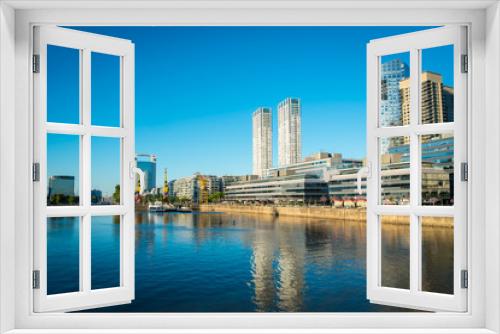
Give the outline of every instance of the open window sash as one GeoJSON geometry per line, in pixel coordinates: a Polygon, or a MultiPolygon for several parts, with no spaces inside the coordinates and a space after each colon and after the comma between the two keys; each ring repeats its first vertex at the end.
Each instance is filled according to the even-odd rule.
{"type": "Polygon", "coordinates": [[[121,39],[52,26],[34,27],[33,65],[34,109],[34,166],[38,166],[34,183],[33,298],[34,312],[43,312],[56,311],[60,312],[80,310],[129,303],[134,299],[134,180],[133,169],[135,165],[134,154],[134,45],[128,40],[121,39]],[[47,264],[48,248],[47,227],[48,219],[54,217],[77,217],[79,222],[79,261],[78,288],[75,292],[48,294],[47,287],[47,264]],[[48,122],[48,87],[48,46],[61,47],[71,49],[79,54],[79,76],[79,122],[75,124],[48,122]],[[65,135],[73,135],[79,139],[79,204],[64,206],[48,206],[47,147],[47,136],[52,134],[65,135]],[[93,125],[91,119],[91,73],[98,71],[99,67],[91,71],[92,52],[119,57],[119,97],[120,121],[116,127],[100,126],[93,125]],[[98,289],[92,289],[92,256],[91,231],[92,217],[109,216],[119,217],[119,283],[114,287],[98,289]],[[118,204],[110,205],[93,205],[91,197],[92,184],[91,177],[91,140],[94,136],[116,138],[120,144],[119,152],[115,152],[120,158],[120,198],[118,204]]]}
{"type": "MultiPolygon", "coordinates": [[[[367,297],[373,303],[423,310],[463,312],[467,310],[467,292],[465,279],[467,274],[467,182],[459,172],[467,161],[467,81],[468,63],[465,26],[446,26],[411,33],[373,40],[367,45],[367,160],[371,170],[367,179],[367,297]],[[451,293],[440,293],[423,291],[423,270],[422,221],[423,217],[447,217],[453,221],[453,272],[451,293]],[[452,62],[454,115],[452,119],[433,122],[423,121],[422,100],[423,92],[423,51],[429,49],[444,46],[453,46],[452,62]],[[444,133],[453,135],[453,169],[450,184],[453,202],[446,205],[423,205],[422,184],[422,144],[427,135],[444,133]],[[384,285],[382,281],[383,265],[383,241],[382,216],[405,216],[409,223],[409,271],[408,286],[404,288],[384,285]],[[408,55],[409,61],[408,79],[405,83],[409,89],[406,119],[398,124],[383,124],[381,113],[381,99],[387,99],[387,83],[381,75],[383,57],[397,55],[402,53],[408,55]],[[405,138],[408,149],[407,172],[409,179],[408,199],[397,204],[382,200],[382,178],[393,171],[383,171],[381,157],[383,145],[387,145],[388,138],[405,138]]],[[[402,102],[404,90],[402,84],[394,94],[398,94],[402,102]]],[[[392,257],[403,256],[393,252],[392,257]]],[[[400,108],[402,114],[404,108],[401,103],[400,108]]]]}

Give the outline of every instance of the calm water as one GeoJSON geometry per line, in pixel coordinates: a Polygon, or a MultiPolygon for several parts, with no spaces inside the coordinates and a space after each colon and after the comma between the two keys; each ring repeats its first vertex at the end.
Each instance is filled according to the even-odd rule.
{"type": "MultiPolygon", "coordinates": [[[[338,312],[387,311],[402,310],[373,304],[366,300],[366,224],[357,222],[337,222],[320,219],[305,219],[239,214],[213,213],[192,214],[180,213],[151,214],[145,212],[136,214],[136,298],[131,304],[105,308],[98,311],[135,312],[252,312],[256,311],[319,312],[338,312]]],[[[78,291],[78,220],[65,218],[50,219],[48,226],[48,293],[78,291]]],[[[100,288],[119,285],[119,221],[111,217],[94,217],[92,223],[92,288],[100,288]]],[[[451,291],[452,265],[452,228],[426,228],[424,232],[424,274],[427,288],[443,292],[451,291]],[[435,271],[442,273],[435,277],[431,274],[435,271]]],[[[383,230],[384,271],[385,281],[403,287],[408,279],[408,226],[388,225],[383,230]]]]}

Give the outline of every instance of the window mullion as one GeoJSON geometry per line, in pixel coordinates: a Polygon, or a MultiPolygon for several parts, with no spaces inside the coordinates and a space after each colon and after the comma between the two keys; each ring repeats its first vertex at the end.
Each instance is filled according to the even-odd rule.
{"type": "Polygon", "coordinates": [[[82,50],[81,83],[81,102],[82,123],[85,130],[82,139],[81,165],[82,181],[82,187],[81,192],[82,200],[82,204],[84,208],[84,214],[81,220],[82,224],[80,239],[80,265],[81,269],[80,273],[81,291],[91,291],[91,216],[90,212],[91,202],[91,139],[90,131],[91,113],[91,52],[87,49],[82,50]]]}
{"type": "Polygon", "coordinates": [[[419,218],[416,214],[414,209],[420,204],[420,173],[419,140],[417,130],[419,119],[420,83],[420,55],[418,49],[410,49],[410,76],[411,80],[410,87],[410,175],[410,204],[411,208],[410,221],[410,289],[413,293],[419,291],[420,281],[420,247],[419,218]]]}

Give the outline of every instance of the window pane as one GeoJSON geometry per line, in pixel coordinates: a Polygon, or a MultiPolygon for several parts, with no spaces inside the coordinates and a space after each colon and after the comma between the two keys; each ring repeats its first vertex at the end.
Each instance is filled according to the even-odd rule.
{"type": "Polygon", "coordinates": [[[79,217],[56,217],[47,219],[47,294],[55,294],[79,291],[79,247],[80,249],[79,232],[80,221],[79,217]]]}
{"type": "Polygon", "coordinates": [[[422,181],[422,205],[438,205],[449,206],[453,205],[454,199],[454,139],[453,135],[447,134],[437,134],[435,135],[425,135],[420,137],[421,145],[422,181]]]}
{"type": "Polygon", "coordinates": [[[47,136],[47,191],[47,206],[79,205],[79,191],[80,137],[75,135],[49,134],[47,136]]]}
{"type": "Polygon", "coordinates": [[[379,126],[385,127],[390,126],[399,126],[409,124],[403,122],[403,113],[402,106],[406,96],[408,97],[407,101],[409,105],[409,77],[410,73],[409,66],[410,52],[404,52],[404,53],[382,56],[380,60],[380,92],[379,96],[380,100],[379,109],[379,126]]]}
{"type": "Polygon", "coordinates": [[[410,179],[409,156],[409,142],[410,140],[408,136],[402,136],[398,137],[394,137],[380,138],[380,183],[381,187],[380,192],[381,196],[380,204],[387,205],[408,205],[410,196],[410,179]]]}
{"type": "Polygon", "coordinates": [[[437,47],[422,50],[421,95],[420,118],[422,124],[453,122],[454,118],[454,54],[454,49],[452,44],[445,46],[437,47]]]}
{"type": "Polygon", "coordinates": [[[454,263],[454,225],[453,218],[449,217],[421,217],[422,261],[422,290],[424,291],[448,294],[453,294],[454,284],[453,285],[454,263]]]}
{"type": "Polygon", "coordinates": [[[408,216],[380,216],[381,236],[381,285],[384,287],[389,287],[405,289],[409,289],[410,281],[410,247],[409,243],[410,237],[410,220],[408,216]]]}
{"type": "Polygon", "coordinates": [[[120,216],[93,216],[91,222],[91,274],[91,289],[100,289],[120,286],[120,216]]]}
{"type": "Polygon", "coordinates": [[[79,77],[80,73],[80,50],[51,45],[47,45],[47,122],[53,122],[79,124],[80,120],[80,81],[79,77]]]}
{"type": "Polygon", "coordinates": [[[92,137],[92,158],[92,182],[91,199],[92,205],[103,205],[120,204],[120,181],[121,177],[120,166],[120,138],[92,137]]]}
{"type": "Polygon", "coordinates": [[[97,53],[93,52],[91,57],[91,83],[92,87],[91,92],[91,113],[92,125],[120,127],[120,57],[118,56],[97,53]]]}

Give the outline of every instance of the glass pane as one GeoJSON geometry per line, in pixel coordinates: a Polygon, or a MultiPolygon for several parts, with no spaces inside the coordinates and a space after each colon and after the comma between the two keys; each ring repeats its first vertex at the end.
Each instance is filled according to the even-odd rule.
{"type": "Polygon", "coordinates": [[[77,124],[80,122],[80,81],[79,77],[80,73],[80,50],[51,45],[47,45],[47,122],[53,122],[77,124]]]}
{"type": "Polygon", "coordinates": [[[407,216],[380,216],[381,228],[381,285],[384,287],[389,287],[405,289],[409,289],[410,283],[410,218],[407,216]]]}
{"type": "Polygon", "coordinates": [[[410,179],[409,156],[409,144],[410,138],[407,136],[401,136],[399,137],[392,137],[380,138],[380,183],[381,187],[380,192],[380,204],[387,205],[408,205],[410,196],[410,179]]]}
{"type": "Polygon", "coordinates": [[[91,289],[100,289],[120,286],[120,216],[93,216],[91,222],[91,289]]]}
{"type": "Polygon", "coordinates": [[[420,116],[422,124],[453,122],[454,116],[454,49],[452,45],[438,47],[421,50],[422,60],[421,85],[421,97],[420,116]]]}
{"type": "Polygon", "coordinates": [[[120,127],[120,57],[118,56],[97,53],[93,52],[91,58],[91,83],[92,87],[91,92],[91,115],[92,125],[120,127]]]}
{"type": "Polygon", "coordinates": [[[79,291],[79,250],[80,246],[79,235],[79,231],[80,221],[79,217],[57,217],[47,219],[47,294],[55,294],[79,291]]]}
{"type": "Polygon", "coordinates": [[[80,144],[80,137],[75,135],[47,134],[47,141],[47,206],[56,206],[79,205],[79,184],[80,144]]]}
{"type": "Polygon", "coordinates": [[[421,217],[422,261],[422,290],[424,291],[448,294],[453,294],[454,285],[453,281],[454,275],[454,225],[453,218],[449,217],[421,217]]]}
{"type": "Polygon", "coordinates": [[[422,181],[422,205],[436,205],[449,206],[453,205],[454,199],[454,137],[450,134],[439,134],[434,135],[425,135],[420,137],[421,145],[422,181]]]}
{"type": "MultiPolygon", "coordinates": [[[[409,96],[410,69],[409,65],[410,53],[405,51],[404,53],[382,56],[380,60],[380,92],[379,96],[380,100],[379,108],[379,126],[383,127],[392,126],[396,126],[407,125],[403,121],[403,112],[402,108],[405,96],[409,96]]],[[[409,99],[406,101],[409,103],[409,99]]]]}
{"type": "Polygon", "coordinates": [[[91,143],[92,149],[92,172],[92,182],[91,199],[92,205],[103,205],[120,204],[120,181],[121,177],[120,166],[121,168],[120,159],[120,138],[96,137],[92,137],[91,143]]]}

